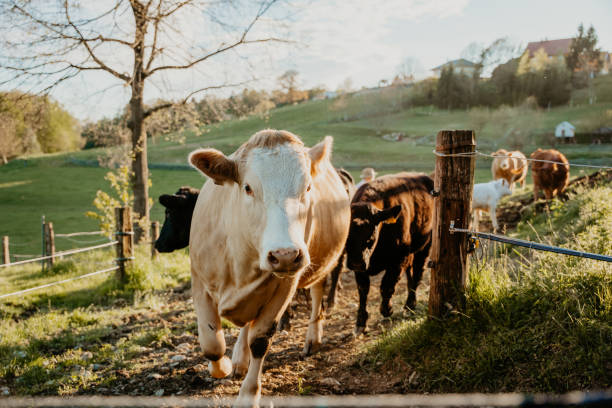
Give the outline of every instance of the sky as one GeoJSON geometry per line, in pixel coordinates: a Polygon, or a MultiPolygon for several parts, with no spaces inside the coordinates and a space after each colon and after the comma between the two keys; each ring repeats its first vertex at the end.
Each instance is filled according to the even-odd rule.
{"type": "MultiPolygon", "coordinates": [[[[472,41],[487,45],[501,37],[507,37],[514,43],[524,48],[528,42],[571,37],[575,34],[580,23],[594,26],[598,35],[600,49],[612,51],[612,0],[460,0],[302,0],[282,26],[283,33],[295,42],[288,44],[267,45],[264,53],[260,49],[246,51],[233,60],[220,60],[192,73],[168,73],[146,88],[145,99],[150,101],[159,97],[178,98],[205,76],[208,84],[244,78],[246,70],[241,65],[248,66],[248,75],[258,77],[249,86],[258,89],[271,89],[277,85],[276,78],[289,68],[299,71],[299,84],[305,88],[322,85],[331,90],[337,89],[348,77],[355,89],[376,86],[380,79],[392,79],[397,72],[399,64],[408,57],[416,58],[426,71],[447,61],[460,58],[461,53],[472,41]]],[[[122,110],[129,98],[129,90],[106,73],[81,75],[53,91],[52,96],[79,119],[94,120],[115,115],[122,110]]],[[[189,26],[186,22],[181,25],[184,35],[202,36],[201,28],[189,26]]]]}

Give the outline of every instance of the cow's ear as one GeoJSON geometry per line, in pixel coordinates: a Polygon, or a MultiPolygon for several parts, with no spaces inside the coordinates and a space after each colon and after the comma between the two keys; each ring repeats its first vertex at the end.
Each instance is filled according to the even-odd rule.
{"type": "Polygon", "coordinates": [[[376,223],[383,222],[389,224],[396,222],[400,214],[402,209],[401,205],[397,205],[388,209],[381,210],[374,215],[376,223]]]}
{"type": "Polygon", "coordinates": [[[189,156],[189,163],[205,175],[211,178],[216,183],[214,184],[222,185],[226,182],[234,182],[238,183],[238,167],[235,161],[228,158],[221,152],[215,149],[200,149],[192,152],[189,156]]]}
{"type": "Polygon", "coordinates": [[[333,141],[333,136],[326,136],[323,141],[317,144],[308,150],[308,153],[311,160],[311,174],[313,177],[320,172],[321,166],[326,160],[329,161],[330,159],[333,141]]]}
{"type": "Polygon", "coordinates": [[[165,194],[161,196],[160,195],[159,200],[160,204],[167,208],[179,208],[184,205],[186,200],[184,196],[173,195],[169,195],[165,194]]]}

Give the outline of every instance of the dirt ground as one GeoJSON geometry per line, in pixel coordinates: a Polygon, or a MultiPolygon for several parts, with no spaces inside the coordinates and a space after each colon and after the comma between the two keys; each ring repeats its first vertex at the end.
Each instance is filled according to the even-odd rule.
{"type": "MultiPolygon", "coordinates": [[[[324,324],[324,343],[318,352],[308,357],[301,357],[308,322],[309,302],[306,292],[298,294],[292,305],[294,309],[291,330],[276,333],[264,364],[262,382],[264,395],[352,394],[366,394],[400,392],[401,382],[398,377],[395,381],[393,371],[378,367],[374,370],[360,367],[360,356],[367,344],[375,341],[383,332],[402,320],[416,317],[402,310],[407,294],[405,276],[399,281],[393,301],[394,315],[389,319],[383,319],[378,310],[380,303],[379,285],[382,275],[373,278],[370,292],[368,312],[370,316],[366,335],[356,338],[352,337],[358,302],[357,290],[352,272],[345,271],[341,276],[342,289],[338,292],[335,309],[329,313],[324,324]]],[[[172,336],[167,344],[160,348],[144,347],[126,368],[105,373],[118,377],[108,384],[82,390],[80,394],[121,395],[178,395],[216,397],[237,395],[241,381],[230,379],[212,379],[207,370],[207,360],[202,356],[196,336],[188,334],[172,336]]],[[[151,312],[145,315],[134,315],[122,326],[117,328],[118,337],[128,335],[132,331],[167,327],[177,334],[191,326],[191,333],[196,319],[192,304],[190,288],[179,288],[171,295],[169,303],[158,313],[151,312]]],[[[429,273],[427,270],[419,288],[417,312],[425,310],[428,293],[429,273]]],[[[231,350],[239,333],[237,328],[225,329],[228,350],[226,354],[231,356],[231,350]]]]}

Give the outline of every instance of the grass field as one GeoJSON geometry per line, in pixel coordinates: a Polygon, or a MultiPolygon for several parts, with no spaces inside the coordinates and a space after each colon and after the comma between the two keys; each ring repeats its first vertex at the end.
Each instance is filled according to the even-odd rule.
{"type": "MultiPolygon", "coordinates": [[[[254,116],[244,119],[225,122],[204,128],[201,133],[185,132],[184,144],[159,138],[149,146],[149,162],[156,164],[186,164],[187,154],[198,147],[213,147],[230,154],[253,133],[263,128],[288,129],[301,136],[307,145],[313,145],[327,134],[334,135],[333,163],[337,166],[347,168],[357,179],[361,167],[373,166],[382,174],[404,170],[431,173],[434,168],[433,148],[437,131],[441,129],[470,128],[472,119],[470,111],[447,111],[430,108],[415,108],[393,113],[345,121],[343,111],[333,107],[333,101],[323,100],[275,109],[265,118],[254,116]],[[403,131],[407,136],[403,142],[389,142],[382,139],[380,132],[403,131]]],[[[86,212],[94,209],[92,203],[97,190],[109,190],[108,182],[103,178],[108,170],[99,168],[74,165],[69,159],[92,160],[108,154],[108,149],[93,149],[66,154],[57,154],[14,161],[0,168],[0,235],[9,235],[13,254],[39,254],[41,250],[41,215],[53,223],[57,233],[98,230],[95,220],[84,217],[86,212]]],[[[519,115],[523,128],[528,121],[534,141],[543,131],[552,129],[555,123],[568,119],[576,123],[589,118],[603,110],[612,109],[612,104],[600,104],[592,106],[564,107],[543,111],[514,112],[501,114],[491,110],[487,123],[476,137],[481,150],[487,152],[514,142],[500,139],[496,129],[500,116],[505,120],[519,115]]],[[[155,168],[151,170],[152,188],[149,195],[155,200],[163,193],[174,193],[181,185],[201,186],[204,179],[194,170],[168,170],[155,168]]],[[[570,161],[612,166],[612,145],[588,146],[563,145],[558,148],[565,153],[570,161]]],[[[476,183],[490,180],[490,160],[478,158],[475,177],[476,183]]],[[[96,239],[89,237],[75,240],[57,239],[56,245],[59,250],[85,245],[96,239]]],[[[163,221],[163,208],[156,202],[151,214],[153,220],[163,221]]],[[[358,99],[349,103],[345,110],[355,112],[351,103],[360,109],[368,101],[358,99]]],[[[523,146],[526,153],[534,150],[537,144],[529,141],[523,146]]],[[[572,169],[572,176],[580,174],[572,169]]]]}

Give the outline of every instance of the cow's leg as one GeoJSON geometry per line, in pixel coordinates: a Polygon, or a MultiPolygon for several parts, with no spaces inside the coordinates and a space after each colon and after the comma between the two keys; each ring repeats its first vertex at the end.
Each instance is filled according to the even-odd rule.
{"type": "Polygon", "coordinates": [[[496,210],[495,206],[490,206],[489,209],[490,216],[492,223],[494,233],[498,228],[498,224],[496,216],[496,210]]]}
{"type": "MultiPolygon", "coordinates": [[[[402,267],[393,266],[385,271],[383,278],[381,282],[380,291],[382,300],[381,301],[380,312],[384,318],[392,315],[391,298],[394,293],[398,281],[401,274],[402,267]]],[[[411,266],[413,255],[412,254],[407,257],[411,258],[401,266],[409,269],[411,266]]]]}
{"type": "Polygon", "coordinates": [[[241,328],[240,333],[236,342],[234,346],[232,354],[233,376],[236,378],[241,378],[245,376],[249,368],[250,352],[248,339],[249,325],[248,323],[243,327],[241,328]]]}
{"type": "Polygon", "coordinates": [[[306,336],[306,340],[302,355],[309,355],[313,352],[317,351],[320,347],[322,342],[322,333],[324,316],[322,304],[325,280],[324,279],[310,287],[311,301],[311,314],[306,336]]]}
{"type": "Polygon", "coordinates": [[[547,188],[543,190],[545,191],[544,192],[546,200],[551,200],[553,196],[553,191],[551,189],[547,188]]]}
{"type": "Polygon", "coordinates": [[[338,284],[340,275],[341,274],[346,254],[343,252],[338,259],[337,263],[331,273],[331,282],[330,287],[327,298],[327,312],[331,311],[335,305],[335,295],[338,288],[338,284]]]}
{"type": "Polygon", "coordinates": [[[204,289],[198,279],[194,277],[192,290],[195,310],[197,315],[199,340],[201,348],[205,356],[210,362],[208,369],[211,375],[215,378],[222,378],[228,376],[232,370],[232,361],[225,355],[226,345],[220,318],[218,314],[216,305],[204,289]]]}
{"type": "Polygon", "coordinates": [[[538,200],[539,192],[539,188],[538,184],[534,182],[533,194],[534,196],[534,201],[536,201],[538,200]]]}
{"type": "Polygon", "coordinates": [[[291,305],[289,305],[286,309],[278,323],[277,328],[278,331],[287,330],[291,329],[291,319],[293,316],[291,310],[291,305]]]}
{"type": "Polygon", "coordinates": [[[249,367],[245,379],[243,380],[235,406],[242,407],[257,407],[261,394],[261,377],[263,361],[268,350],[272,336],[274,335],[277,323],[293,296],[297,285],[297,280],[289,279],[284,279],[279,281],[279,285],[271,297],[263,307],[255,320],[251,322],[248,331],[248,341],[250,353],[250,358],[249,367]]]}
{"type": "Polygon", "coordinates": [[[361,334],[365,331],[366,323],[368,318],[367,305],[367,300],[370,287],[370,278],[367,271],[360,272],[354,271],[355,276],[359,294],[359,306],[357,315],[357,319],[355,333],[357,335],[361,334]]]}
{"type": "MultiPolygon", "coordinates": [[[[412,265],[412,272],[410,276],[406,275],[408,279],[408,295],[406,303],[404,307],[409,310],[415,310],[416,306],[416,299],[417,289],[421,281],[424,268],[425,262],[429,254],[431,244],[428,244],[423,250],[415,254],[414,255],[414,259],[412,265]]],[[[410,272],[410,269],[406,267],[406,272],[410,272]]]]}

